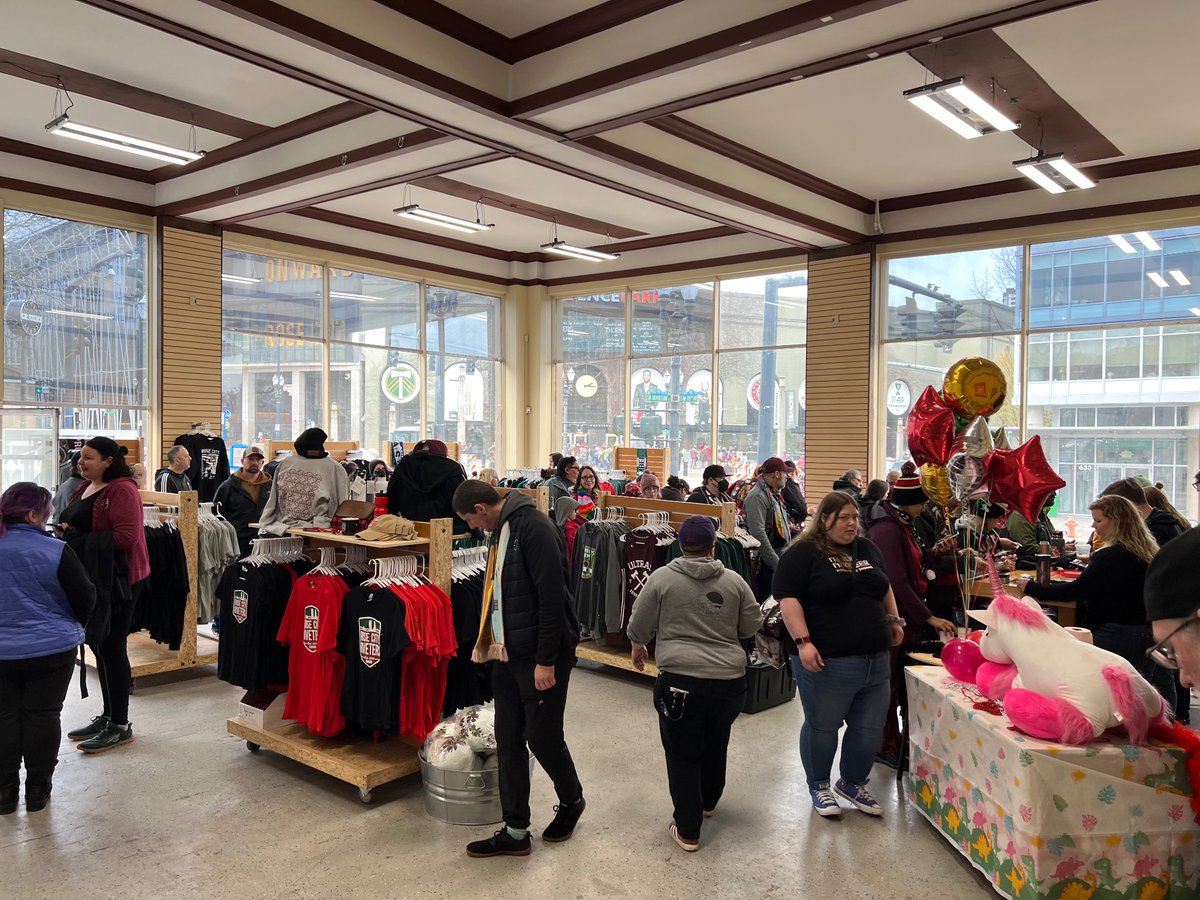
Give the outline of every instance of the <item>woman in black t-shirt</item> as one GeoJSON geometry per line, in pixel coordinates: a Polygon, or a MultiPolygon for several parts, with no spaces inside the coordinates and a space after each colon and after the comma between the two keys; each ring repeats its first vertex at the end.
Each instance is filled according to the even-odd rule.
{"type": "Polygon", "coordinates": [[[890,678],[889,648],[902,642],[904,622],[897,614],[896,601],[887,578],[881,553],[871,541],[859,536],[859,510],[854,496],[836,491],[825,496],[804,533],[782,554],[772,585],[786,628],[796,645],[791,660],[804,712],[799,747],[815,812],[824,817],[840,815],[836,793],[867,814],[881,816],[881,809],[865,787],[881,739],[888,709],[890,678]],[[830,789],[830,773],[838,745],[838,733],[843,723],[847,726],[841,749],[840,778],[830,789]]]}

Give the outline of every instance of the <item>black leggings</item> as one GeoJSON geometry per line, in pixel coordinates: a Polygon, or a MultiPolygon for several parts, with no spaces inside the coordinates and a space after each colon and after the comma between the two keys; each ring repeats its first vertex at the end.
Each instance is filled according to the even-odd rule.
{"type": "Polygon", "coordinates": [[[127,650],[127,641],[134,610],[143,590],[144,581],[132,586],[132,597],[129,601],[122,598],[122,605],[112,610],[109,634],[97,647],[93,647],[103,699],[103,714],[115,723],[123,725],[129,722],[128,714],[131,679],[131,667],[127,650]]]}

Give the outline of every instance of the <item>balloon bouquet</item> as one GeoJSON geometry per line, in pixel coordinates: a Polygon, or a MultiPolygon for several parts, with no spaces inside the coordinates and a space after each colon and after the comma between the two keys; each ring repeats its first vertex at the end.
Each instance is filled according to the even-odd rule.
{"type": "MultiPolygon", "coordinates": [[[[1007,380],[998,365],[982,357],[965,357],[949,366],[940,392],[930,385],[923,391],[907,418],[906,437],[911,456],[919,468],[922,485],[928,497],[943,510],[947,523],[951,498],[957,501],[964,515],[968,548],[985,556],[994,549],[994,541],[970,528],[971,518],[965,515],[971,501],[993,502],[1018,510],[1029,522],[1035,522],[1049,495],[1066,484],[1050,467],[1036,434],[1015,450],[1010,447],[1003,427],[992,430],[987,419],[1003,406],[1007,395],[1007,380]]],[[[959,583],[965,624],[969,606],[972,563],[971,554],[964,554],[959,583]]]]}

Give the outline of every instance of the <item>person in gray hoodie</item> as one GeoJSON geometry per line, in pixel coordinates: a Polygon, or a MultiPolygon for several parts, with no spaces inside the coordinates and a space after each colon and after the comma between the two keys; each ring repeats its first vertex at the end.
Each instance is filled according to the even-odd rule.
{"type": "Polygon", "coordinates": [[[338,506],[349,497],[348,478],[346,472],[325,450],[326,433],[319,428],[309,428],[294,440],[295,455],[287,457],[275,469],[272,489],[259,521],[263,535],[282,536],[289,528],[315,526],[327,528],[338,506]]]}
{"type": "Polygon", "coordinates": [[[636,601],[627,628],[633,666],[641,672],[648,657],[647,643],[657,636],[656,655],[659,672],[653,694],[665,756],[674,817],[667,827],[670,835],[686,852],[698,850],[702,820],[713,815],[725,788],[727,752],[732,725],[743,707],[746,691],[746,654],[739,641],[752,636],[762,624],[761,608],[745,581],[712,556],[717,533],[713,518],[694,515],[683,522],[678,533],[683,555],[650,575],[636,601]]]}

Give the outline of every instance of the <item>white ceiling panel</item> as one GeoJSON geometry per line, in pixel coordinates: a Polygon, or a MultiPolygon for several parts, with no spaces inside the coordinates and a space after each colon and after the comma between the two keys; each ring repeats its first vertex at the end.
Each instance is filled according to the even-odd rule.
{"type": "Polygon", "coordinates": [[[4,0],[0,44],[6,48],[155,92],[272,127],[337,103],[338,98],[280,76],[74,0],[4,0]]]}
{"type": "Polygon", "coordinates": [[[996,30],[1052,87],[1128,157],[1140,157],[1200,148],[1200,101],[1196,95],[1200,85],[1200,3],[1195,0],[1159,0],[1133,10],[1124,0],[1104,0],[996,30]]]}
{"type": "Polygon", "coordinates": [[[552,3],[545,0],[505,0],[501,3],[494,0],[442,0],[444,5],[489,28],[508,37],[515,37],[519,35],[599,5],[602,0],[556,0],[552,3]]]}

